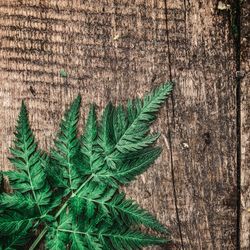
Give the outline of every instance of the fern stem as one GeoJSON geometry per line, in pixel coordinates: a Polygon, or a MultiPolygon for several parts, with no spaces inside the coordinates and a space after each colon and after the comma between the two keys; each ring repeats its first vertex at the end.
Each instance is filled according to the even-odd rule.
{"type": "Polygon", "coordinates": [[[33,243],[29,249],[30,250],[34,250],[43,237],[47,232],[48,228],[48,226],[46,226],[41,232],[33,243]]]}
{"type": "MultiPolygon", "coordinates": [[[[58,211],[55,216],[55,218],[58,218],[62,212],[67,206],[68,205],[68,201],[74,196],[78,194],[81,190],[93,177],[93,175],[90,175],[86,181],[81,185],[75,193],[71,194],[71,196],[67,199],[63,205],[58,211]]],[[[45,227],[38,236],[29,249],[30,250],[34,250],[44,236],[47,232],[48,228],[48,226],[45,226],[45,227]]]]}
{"type": "Polygon", "coordinates": [[[70,199],[71,198],[79,193],[84,186],[93,178],[93,175],[90,175],[88,179],[78,188],[78,190],[69,197],[68,200],[65,201],[64,205],[60,208],[58,212],[56,213],[55,218],[59,218],[58,217],[61,213],[66,207],[67,205],[67,203],[70,199]]]}

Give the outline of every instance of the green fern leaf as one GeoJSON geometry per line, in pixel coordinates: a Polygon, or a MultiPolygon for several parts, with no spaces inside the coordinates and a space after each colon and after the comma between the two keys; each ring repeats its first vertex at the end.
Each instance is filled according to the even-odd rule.
{"type": "Polygon", "coordinates": [[[96,233],[92,233],[96,231],[96,222],[99,221],[94,219],[88,218],[90,219],[85,219],[85,223],[79,224],[75,223],[74,219],[70,230],[66,230],[69,235],[71,243],[71,250],[85,249],[94,250],[101,250],[102,246],[99,242],[99,240],[96,233]]]}
{"type": "MultiPolygon", "coordinates": [[[[168,83],[170,84],[165,84],[160,87],[156,89],[151,93],[146,96],[143,101],[137,100],[131,103],[128,103],[128,118],[130,123],[126,130],[117,142],[114,148],[121,152],[128,152],[132,151],[137,150],[132,147],[127,147],[127,144],[134,142],[140,143],[139,140],[142,139],[142,144],[147,144],[150,145],[153,141],[150,137],[148,140],[143,137],[148,133],[149,125],[156,119],[155,114],[159,109],[164,102],[166,98],[170,93],[172,89],[172,84],[168,83]]],[[[142,149],[145,145],[141,145],[142,149]]]]}
{"type": "Polygon", "coordinates": [[[72,242],[71,249],[72,250],[85,250],[87,249],[86,242],[84,238],[81,234],[78,234],[73,232],[72,234],[71,232],[70,238],[72,242]]]}
{"type": "Polygon", "coordinates": [[[102,166],[104,162],[101,158],[101,156],[98,152],[97,138],[98,134],[98,128],[97,119],[95,111],[95,106],[91,105],[84,133],[81,139],[81,151],[83,155],[82,159],[82,163],[80,162],[77,164],[82,165],[81,169],[83,174],[87,174],[95,173],[98,168],[99,170],[100,166],[102,166]]]}
{"type": "Polygon", "coordinates": [[[40,214],[41,215],[46,212],[49,207],[50,198],[52,194],[50,189],[46,180],[46,176],[41,165],[41,153],[37,149],[37,144],[29,124],[27,110],[25,105],[23,101],[21,108],[16,129],[18,131],[15,133],[16,139],[14,142],[14,147],[10,149],[12,156],[10,160],[17,170],[3,173],[8,176],[11,186],[15,190],[25,195],[31,194],[31,196],[40,214]]]}
{"type": "MultiPolygon", "coordinates": [[[[117,155],[121,155],[121,157],[132,152],[137,152],[151,145],[156,141],[160,134],[148,135],[149,127],[156,118],[155,114],[159,109],[164,102],[167,96],[171,93],[172,89],[172,83],[167,83],[156,89],[151,93],[149,93],[143,100],[136,99],[132,101],[128,101],[127,108],[127,118],[128,122],[127,125],[123,122],[126,127],[122,129],[122,133],[120,133],[117,141],[113,143],[112,148],[109,144],[109,150],[104,151],[105,155],[105,159],[108,165],[114,169],[120,163],[117,160],[117,155]]],[[[123,110],[120,108],[115,111],[120,115],[115,114],[115,117],[119,116],[124,117],[125,115],[123,110]]],[[[121,125],[113,124],[115,125],[109,127],[116,131],[120,130],[121,125]]],[[[103,115],[103,120],[107,119],[108,113],[106,115],[105,111],[103,115]]],[[[117,117],[115,120],[117,121],[117,117]]]]}
{"type": "Polygon", "coordinates": [[[12,209],[13,210],[20,209],[20,210],[25,208],[26,209],[35,209],[36,205],[31,195],[29,194],[23,195],[22,193],[16,192],[12,194],[8,194],[4,193],[0,195],[0,211],[3,212],[4,210],[8,210],[12,209]]]}
{"type": "Polygon", "coordinates": [[[160,232],[167,233],[167,229],[153,217],[150,213],[143,209],[137,204],[133,201],[129,199],[125,199],[125,194],[121,192],[120,194],[117,189],[98,183],[90,182],[92,183],[87,184],[83,190],[73,199],[79,200],[81,197],[81,205],[76,207],[80,207],[84,210],[83,214],[88,218],[92,218],[95,214],[95,210],[102,211],[102,215],[110,219],[113,218],[113,219],[118,218],[118,220],[122,220],[125,224],[132,225],[132,224],[139,225],[141,224],[152,229],[160,232]]]}
{"type": "Polygon", "coordinates": [[[127,117],[127,115],[124,109],[120,104],[115,110],[114,108],[113,115],[113,124],[114,130],[115,142],[118,142],[121,137],[125,132],[127,128],[128,124],[127,117]]]}
{"type": "Polygon", "coordinates": [[[56,229],[50,229],[48,232],[46,239],[46,249],[55,250],[65,250],[67,249],[68,235],[67,233],[60,231],[56,229]]]}
{"type": "MultiPolygon", "coordinates": [[[[95,106],[91,104],[83,135],[78,139],[77,126],[81,99],[80,95],[74,100],[61,122],[59,131],[52,149],[47,153],[38,149],[34,136],[29,124],[27,110],[23,102],[18,119],[15,136],[14,146],[10,149],[12,156],[10,160],[15,169],[3,173],[8,177],[13,193],[0,193],[0,249],[23,249],[28,245],[27,249],[32,250],[36,249],[41,240],[45,240],[45,249],[60,250],[66,249],[77,250],[85,249],[92,250],[110,250],[114,249],[125,250],[140,249],[145,246],[164,244],[169,241],[164,238],[169,236],[168,230],[151,214],[134,201],[126,197],[125,193],[119,190],[119,186],[130,182],[138,175],[144,172],[160,155],[161,149],[154,145],[160,134],[149,134],[149,127],[155,119],[155,115],[172,89],[171,84],[164,84],[141,100],[137,99],[128,102],[126,109],[120,105],[115,108],[110,102],[105,109],[99,123],[95,110],[95,106]],[[142,226],[152,230],[165,236],[161,237],[143,233],[142,226]]],[[[0,184],[3,179],[0,172],[0,184]]]]}
{"type": "Polygon", "coordinates": [[[26,231],[31,228],[32,228],[33,223],[37,221],[39,218],[40,217],[36,217],[28,216],[23,213],[18,213],[13,211],[9,212],[4,211],[6,212],[0,216],[0,224],[1,236],[8,236],[22,231],[26,231]]]}
{"type": "Polygon", "coordinates": [[[77,137],[77,125],[79,117],[79,110],[81,101],[81,97],[79,95],[72,104],[69,109],[65,114],[63,119],[60,125],[60,130],[57,137],[55,141],[55,148],[51,152],[52,158],[56,167],[55,171],[62,172],[61,176],[64,179],[60,182],[64,183],[65,181],[68,188],[68,192],[70,192],[77,189],[80,184],[81,180],[76,166],[75,165],[73,160],[79,149],[79,140],[77,137]]]}
{"type": "Polygon", "coordinates": [[[115,143],[113,123],[113,118],[114,108],[112,104],[110,102],[106,107],[103,113],[101,123],[101,127],[99,135],[99,143],[103,150],[106,155],[110,153],[112,151],[114,143],[115,143]]]}
{"type": "Polygon", "coordinates": [[[159,156],[161,152],[161,148],[155,147],[156,148],[150,147],[150,148],[146,148],[138,153],[137,151],[137,154],[130,153],[129,155],[126,154],[127,157],[124,160],[121,156],[121,158],[116,158],[117,165],[120,166],[114,171],[103,171],[99,173],[99,178],[106,182],[111,183],[115,183],[116,185],[121,184],[127,184],[131,181],[134,180],[137,175],[139,175],[148,169],[159,156]],[[112,182],[110,181],[112,178],[112,182]]]}
{"type": "Polygon", "coordinates": [[[69,215],[64,211],[63,211],[60,216],[60,220],[59,224],[56,222],[52,223],[49,228],[48,233],[46,236],[46,249],[55,250],[62,250],[67,249],[68,239],[69,241],[69,235],[66,233],[62,231],[59,230],[62,229],[67,230],[71,229],[71,223],[70,225],[71,220],[71,216],[67,216],[69,215]]]}

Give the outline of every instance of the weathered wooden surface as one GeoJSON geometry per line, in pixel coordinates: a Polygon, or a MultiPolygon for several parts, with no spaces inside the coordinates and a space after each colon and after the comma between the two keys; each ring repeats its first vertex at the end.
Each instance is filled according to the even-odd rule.
{"type": "MultiPolygon", "coordinates": [[[[223,14],[216,10],[216,3],[193,1],[186,5],[186,21],[181,27],[180,22],[175,21],[172,27],[170,22],[169,33],[171,61],[170,65],[173,73],[173,78],[178,81],[174,94],[174,114],[171,120],[173,159],[177,200],[177,205],[179,212],[181,233],[183,240],[176,248],[183,249],[235,249],[235,229],[236,216],[235,212],[236,204],[235,193],[236,189],[235,138],[235,89],[233,72],[235,71],[234,64],[232,43],[229,36],[230,28],[227,23],[227,19],[223,18],[223,14]],[[181,40],[186,34],[186,40],[181,40]]],[[[176,8],[184,9],[183,4],[178,4],[175,0],[176,8]]],[[[169,9],[174,4],[169,4],[169,9]]],[[[175,20],[180,19],[179,15],[175,20]]]]}
{"type": "Polygon", "coordinates": [[[249,47],[250,39],[249,35],[250,29],[249,25],[250,21],[250,4],[244,1],[242,8],[242,26],[241,61],[241,68],[244,78],[242,79],[241,86],[242,89],[241,94],[241,149],[242,156],[241,159],[241,250],[248,250],[250,245],[250,131],[250,90],[249,86],[250,78],[250,66],[249,47]]]}
{"type": "MultiPolygon", "coordinates": [[[[0,80],[0,119],[1,169],[11,168],[7,158],[21,99],[25,99],[29,108],[31,123],[41,147],[48,149],[52,144],[52,140],[65,107],[80,92],[83,97],[83,107],[93,101],[97,102],[100,112],[108,100],[124,102],[128,97],[140,96],[153,87],[171,78],[177,82],[173,97],[162,110],[154,127],[162,133],[159,143],[163,148],[163,152],[153,168],[143,175],[128,188],[128,194],[135,198],[146,208],[157,215],[160,221],[169,226],[173,234],[172,249],[236,249],[236,140],[235,71],[234,48],[227,14],[217,10],[217,1],[163,1],[137,0],[103,1],[65,1],[8,1],[0,0],[0,80]],[[69,74],[67,78],[60,77],[59,73],[62,68],[69,74]]],[[[83,118],[87,111],[85,107],[82,113],[83,118]]]]}

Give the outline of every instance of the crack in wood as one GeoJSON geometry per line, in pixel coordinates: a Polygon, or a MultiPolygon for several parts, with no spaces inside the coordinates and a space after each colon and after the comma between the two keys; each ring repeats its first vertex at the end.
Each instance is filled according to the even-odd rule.
{"type": "MultiPolygon", "coordinates": [[[[178,202],[176,191],[175,180],[174,165],[173,160],[172,143],[171,132],[170,119],[169,112],[168,103],[166,104],[167,108],[167,115],[168,133],[169,148],[170,154],[170,162],[172,179],[172,183],[174,199],[175,206],[176,216],[181,244],[181,248],[184,249],[183,237],[182,233],[181,222],[179,217],[178,202]]],[[[167,0],[164,0],[165,9],[166,29],[167,48],[168,48],[167,54],[168,54],[169,75],[169,77],[171,82],[173,81],[171,64],[172,64],[171,60],[170,43],[168,25],[168,15],[167,0]]],[[[172,112],[173,122],[174,120],[174,108],[173,95],[171,92],[172,112]]],[[[166,144],[166,137],[164,137],[165,142],[166,144]]]]}

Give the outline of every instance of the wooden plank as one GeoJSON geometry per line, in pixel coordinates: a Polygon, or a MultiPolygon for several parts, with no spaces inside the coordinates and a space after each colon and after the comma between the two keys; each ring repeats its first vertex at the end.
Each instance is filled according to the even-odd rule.
{"type": "Polygon", "coordinates": [[[235,95],[234,73],[235,69],[232,40],[229,35],[231,29],[223,12],[218,11],[215,1],[184,1],[167,1],[169,24],[169,34],[171,61],[170,63],[173,76],[177,83],[173,98],[173,113],[171,117],[171,127],[173,155],[173,164],[178,208],[183,241],[178,237],[179,242],[178,249],[235,249],[236,245],[236,166],[235,95]],[[171,15],[171,11],[174,7],[179,11],[171,15]]]}
{"type": "MultiPolygon", "coordinates": [[[[163,153],[153,168],[140,177],[126,191],[146,208],[156,214],[158,218],[170,228],[173,234],[173,249],[234,249],[235,243],[236,202],[235,197],[236,187],[235,144],[235,99],[233,47],[226,16],[218,12],[214,1],[192,1],[154,1],[146,0],[126,1],[41,1],[14,1],[10,3],[0,0],[0,35],[1,39],[0,56],[0,121],[1,165],[3,170],[10,168],[7,158],[21,99],[26,99],[29,108],[31,123],[41,147],[46,149],[50,147],[62,113],[68,103],[80,92],[83,97],[83,107],[93,101],[97,102],[100,112],[108,100],[123,102],[129,97],[141,96],[148,90],[172,77],[177,82],[172,101],[160,113],[154,128],[163,134],[158,143],[163,146],[163,153]],[[60,72],[63,68],[67,72],[68,78],[60,77],[60,72]]],[[[81,114],[86,116],[86,107],[81,114]]]]}
{"type": "Polygon", "coordinates": [[[249,35],[249,21],[250,5],[245,0],[242,5],[241,22],[241,68],[242,74],[245,74],[241,80],[241,226],[240,230],[241,240],[241,249],[245,250],[249,249],[250,245],[250,137],[249,133],[250,129],[250,90],[249,86],[250,76],[249,43],[250,42],[249,35]]]}

